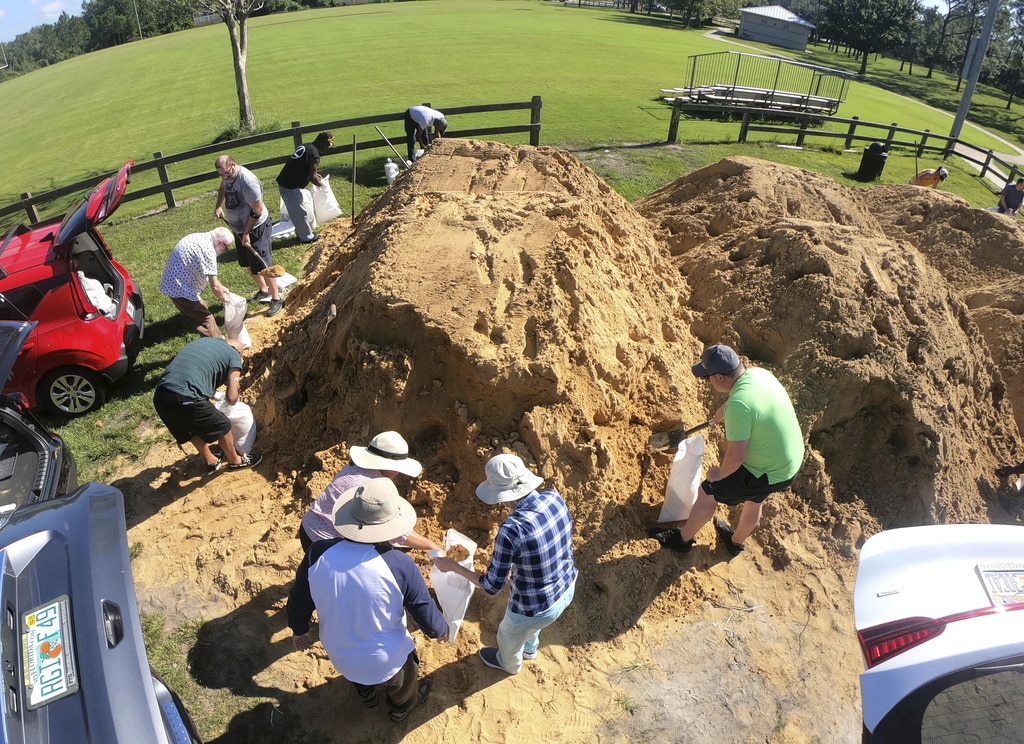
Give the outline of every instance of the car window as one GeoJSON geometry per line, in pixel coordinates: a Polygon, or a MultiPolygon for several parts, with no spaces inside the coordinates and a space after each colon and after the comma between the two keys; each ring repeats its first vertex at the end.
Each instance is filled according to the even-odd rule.
{"type": "Polygon", "coordinates": [[[1024,669],[1018,668],[986,674],[961,681],[938,692],[926,706],[921,728],[921,741],[925,744],[950,744],[975,741],[996,742],[1018,741],[1024,726],[1024,669]]]}
{"type": "Polygon", "coordinates": [[[0,320],[22,321],[30,319],[43,298],[44,294],[37,285],[28,285],[10,289],[0,294],[0,320]]]}

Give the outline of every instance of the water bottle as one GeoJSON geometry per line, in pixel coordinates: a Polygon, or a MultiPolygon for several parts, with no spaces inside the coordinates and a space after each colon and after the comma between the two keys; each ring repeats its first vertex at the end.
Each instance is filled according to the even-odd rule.
{"type": "Polygon", "coordinates": [[[397,177],[399,173],[399,166],[393,162],[391,158],[387,158],[384,168],[386,178],[388,185],[391,185],[397,177]]]}

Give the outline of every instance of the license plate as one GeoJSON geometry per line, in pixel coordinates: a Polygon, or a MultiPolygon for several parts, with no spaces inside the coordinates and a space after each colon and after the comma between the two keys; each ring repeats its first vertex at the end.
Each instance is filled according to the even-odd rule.
{"type": "Polygon", "coordinates": [[[125,306],[127,315],[134,321],[135,311],[136,309],[132,301],[126,298],[125,301],[125,306]]]}
{"type": "Polygon", "coordinates": [[[997,606],[1023,604],[1024,600],[1024,562],[1006,562],[1006,563],[978,565],[978,570],[986,590],[992,603],[997,606]]]}
{"type": "Polygon", "coordinates": [[[79,687],[79,679],[75,668],[72,641],[71,622],[68,595],[62,595],[53,601],[24,613],[22,617],[22,641],[27,708],[34,709],[76,692],[79,687]]]}

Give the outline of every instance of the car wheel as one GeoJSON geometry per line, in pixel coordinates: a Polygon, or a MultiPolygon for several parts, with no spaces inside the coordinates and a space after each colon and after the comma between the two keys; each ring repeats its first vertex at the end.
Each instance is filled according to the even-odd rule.
{"type": "Polygon", "coordinates": [[[69,366],[55,369],[45,375],[40,382],[37,400],[43,408],[53,413],[74,416],[84,415],[98,408],[106,401],[106,385],[100,376],[95,372],[86,368],[69,366]]]}

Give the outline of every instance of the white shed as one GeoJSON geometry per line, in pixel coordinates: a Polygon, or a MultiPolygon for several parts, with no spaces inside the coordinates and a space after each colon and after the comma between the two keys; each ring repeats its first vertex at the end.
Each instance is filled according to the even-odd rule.
{"type": "Polygon", "coordinates": [[[758,7],[740,8],[740,23],[737,33],[742,38],[762,42],[789,49],[804,51],[809,37],[815,26],[782,6],[777,5],[758,7]]]}

